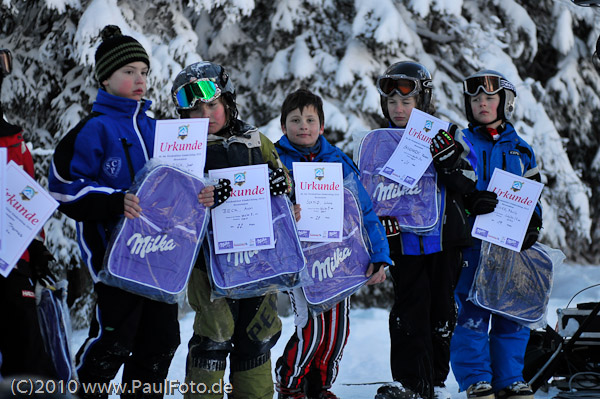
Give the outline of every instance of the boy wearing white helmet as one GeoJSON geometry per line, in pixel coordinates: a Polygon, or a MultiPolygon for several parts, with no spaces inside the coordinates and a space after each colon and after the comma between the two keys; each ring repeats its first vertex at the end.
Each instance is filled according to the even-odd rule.
{"type": "MultiPolygon", "coordinates": [[[[475,305],[467,299],[479,261],[481,241],[476,239],[475,244],[463,251],[464,266],[455,292],[459,308],[458,321],[451,343],[451,365],[461,391],[466,390],[467,398],[490,399],[533,399],[533,393],[523,377],[524,356],[530,333],[528,328],[475,305]]],[[[540,182],[540,175],[533,150],[517,133],[509,120],[514,112],[516,89],[500,72],[484,70],[467,77],[463,83],[466,115],[471,125],[462,132],[473,145],[477,160],[477,191],[470,195],[467,204],[485,200],[491,205],[496,198],[494,193],[485,191],[495,168],[500,168],[508,172],[540,182]]],[[[523,250],[532,246],[537,240],[542,222],[539,202],[531,220],[523,246],[523,250]]]]}

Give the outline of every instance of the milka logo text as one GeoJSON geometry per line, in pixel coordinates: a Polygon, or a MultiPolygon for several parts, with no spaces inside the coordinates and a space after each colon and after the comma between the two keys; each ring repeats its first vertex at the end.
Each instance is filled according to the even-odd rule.
{"type": "Polygon", "coordinates": [[[333,274],[335,270],[339,267],[342,262],[352,254],[352,250],[348,248],[340,249],[342,248],[336,248],[332,256],[327,257],[323,262],[318,261],[318,260],[313,263],[312,274],[312,278],[315,279],[318,272],[318,278],[320,282],[327,278],[334,278],[333,274]]]}
{"type": "Polygon", "coordinates": [[[247,265],[251,265],[251,258],[258,254],[258,250],[251,250],[249,251],[244,251],[231,253],[227,253],[227,263],[231,263],[233,259],[234,266],[247,265]]]}
{"type": "Polygon", "coordinates": [[[176,245],[172,239],[168,239],[166,234],[155,236],[143,236],[138,233],[134,233],[127,242],[127,247],[131,247],[130,253],[133,255],[138,255],[143,259],[147,254],[157,252],[165,252],[170,251],[176,248],[176,245]]]}
{"type": "Polygon", "coordinates": [[[380,182],[376,187],[374,191],[373,198],[377,201],[383,201],[392,199],[400,197],[404,195],[417,195],[421,193],[422,189],[418,185],[412,188],[409,188],[405,186],[394,183],[386,184],[384,182],[380,182]]]}

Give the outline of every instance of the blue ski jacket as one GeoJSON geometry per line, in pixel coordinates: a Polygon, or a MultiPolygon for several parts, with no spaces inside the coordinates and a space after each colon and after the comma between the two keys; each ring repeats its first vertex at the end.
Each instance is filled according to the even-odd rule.
{"type": "MultiPolygon", "coordinates": [[[[484,126],[476,126],[470,125],[468,129],[463,130],[464,135],[472,144],[477,157],[477,182],[476,189],[481,190],[486,190],[495,168],[500,168],[510,173],[537,181],[541,181],[541,175],[535,159],[535,155],[531,146],[518,135],[511,123],[506,123],[497,129],[501,137],[495,141],[484,126]]],[[[468,295],[471,288],[477,266],[479,261],[481,241],[476,239],[471,247],[465,249],[463,256],[467,266],[463,268],[456,289],[456,294],[468,295]]],[[[542,214],[541,205],[538,200],[535,211],[541,218],[542,214]]],[[[470,217],[470,224],[474,223],[474,217],[470,217]]]]}
{"type": "MultiPolygon", "coordinates": [[[[363,222],[370,240],[372,254],[371,259],[371,263],[384,262],[391,266],[393,263],[389,255],[389,247],[384,229],[373,209],[371,199],[359,179],[359,171],[353,161],[338,148],[329,143],[321,134],[318,139],[320,146],[320,152],[314,156],[313,162],[338,162],[342,164],[344,178],[351,174],[358,186],[358,199],[360,203],[363,216],[363,222]]],[[[283,163],[292,174],[292,162],[308,162],[304,156],[291,144],[287,136],[283,136],[275,145],[280,158],[283,163]]]]}
{"type": "MultiPolygon", "coordinates": [[[[462,132],[473,145],[477,160],[477,190],[486,190],[492,175],[495,168],[499,168],[513,174],[537,181],[541,181],[540,172],[535,159],[535,155],[531,146],[518,135],[512,124],[506,123],[497,129],[500,137],[496,142],[483,126],[470,126],[462,132]]],[[[541,216],[541,207],[539,201],[535,211],[541,216]]]]}
{"type": "Polygon", "coordinates": [[[123,214],[125,192],[131,185],[136,174],[152,156],[156,121],[145,114],[152,102],[147,100],[137,101],[109,94],[104,89],[99,89],[91,114],[65,135],[58,144],[53,157],[48,180],[50,194],[60,203],[59,210],[77,222],[78,241],[81,251],[81,256],[88,267],[95,281],[102,264],[106,248],[112,231],[123,214]]]}

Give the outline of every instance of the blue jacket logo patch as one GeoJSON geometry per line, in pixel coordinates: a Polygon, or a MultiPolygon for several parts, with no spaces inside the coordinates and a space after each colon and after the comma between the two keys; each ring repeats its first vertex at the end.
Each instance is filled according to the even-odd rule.
{"type": "Polygon", "coordinates": [[[122,162],[121,158],[116,157],[112,157],[107,160],[106,161],[103,166],[103,170],[108,176],[113,177],[117,177],[120,171],[122,166],[122,162]]]}

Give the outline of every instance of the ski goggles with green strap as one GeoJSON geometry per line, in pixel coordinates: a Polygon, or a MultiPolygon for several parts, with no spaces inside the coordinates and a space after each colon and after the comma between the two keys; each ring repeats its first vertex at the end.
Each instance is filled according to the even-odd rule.
{"type": "Polygon", "coordinates": [[[215,82],[209,79],[200,79],[196,81],[187,83],[178,88],[173,94],[174,99],[179,109],[189,109],[193,108],[198,100],[205,103],[210,102],[218,98],[221,94],[221,90],[215,83],[215,82]]]}

